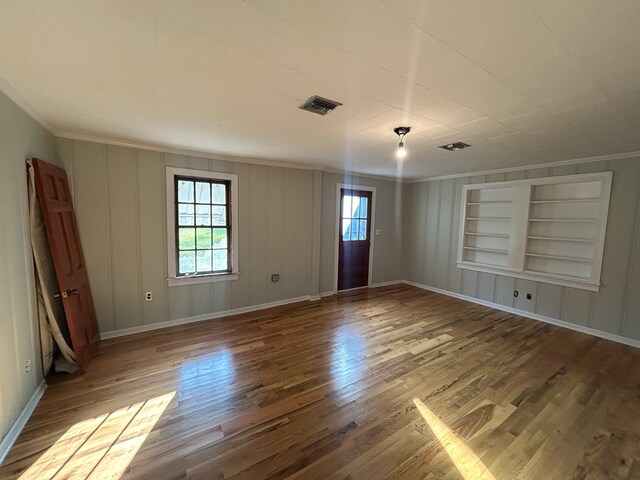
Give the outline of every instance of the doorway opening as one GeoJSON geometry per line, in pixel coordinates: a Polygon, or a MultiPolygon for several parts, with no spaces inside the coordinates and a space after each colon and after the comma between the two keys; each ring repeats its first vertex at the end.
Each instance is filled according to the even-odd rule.
{"type": "Polygon", "coordinates": [[[336,279],[335,292],[369,286],[371,281],[371,275],[373,243],[375,188],[371,187],[352,186],[339,184],[337,188],[337,237],[336,241],[337,251],[336,279]]]}

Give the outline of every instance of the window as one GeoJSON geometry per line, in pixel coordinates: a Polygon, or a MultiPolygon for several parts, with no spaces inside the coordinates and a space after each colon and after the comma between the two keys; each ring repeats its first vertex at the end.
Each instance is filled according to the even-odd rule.
{"type": "Polygon", "coordinates": [[[457,265],[462,268],[494,273],[595,291],[599,290],[601,268],[612,176],[611,172],[470,185],[463,186],[461,230],[457,265]]]}
{"type": "Polygon", "coordinates": [[[342,196],[342,229],[341,233],[343,241],[359,241],[367,240],[368,204],[368,197],[355,195],[356,191],[351,194],[342,196]]]}
{"type": "Polygon", "coordinates": [[[237,176],[232,174],[173,168],[167,168],[167,216],[169,285],[178,285],[236,279],[238,274],[237,265],[237,176]]]}

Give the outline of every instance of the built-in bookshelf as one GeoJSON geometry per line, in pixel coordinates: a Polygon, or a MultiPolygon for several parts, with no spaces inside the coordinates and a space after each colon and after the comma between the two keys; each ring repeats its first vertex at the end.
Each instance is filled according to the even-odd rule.
{"type": "Polygon", "coordinates": [[[458,261],[460,267],[543,281],[593,290],[599,289],[599,283],[612,173],[600,173],[467,185],[463,189],[463,206],[458,261]]]}
{"type": "Polygon", "coordinates": [[[464,232],[463,258],[466,262],[490,265],[507,266],[512,210],[513,205],[512,198],[513,188],[482,189],[469,190],[466,199],[466,210],[467,214],[464,232]]]}

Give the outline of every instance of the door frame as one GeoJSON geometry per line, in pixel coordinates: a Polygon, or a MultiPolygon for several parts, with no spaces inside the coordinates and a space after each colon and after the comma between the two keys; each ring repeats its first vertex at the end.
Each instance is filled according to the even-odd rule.
{"type": "Polygon", "coordinates": [[[333,293],[338,294],[339,254],[339,241],[341,213],[340,209],[341,201],[341,190],[346,189],[359,190],[372,192],[371,218],[370,221],[370,241],[369,254],[368,279],[367,288],[371,287],[372,283],[374,245],[375,241],[376,197],[376,187],[372,186],[357,185],[353,184],[336,183],[336,200],[334,240],[334,258],[333,293]]]}

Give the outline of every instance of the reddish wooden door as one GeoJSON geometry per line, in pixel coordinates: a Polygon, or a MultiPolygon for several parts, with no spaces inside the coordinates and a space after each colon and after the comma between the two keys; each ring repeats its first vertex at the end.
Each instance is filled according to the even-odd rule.
{"type": "Polygon", "coordinates": [[[42,210],[57,278],[68,324],[73,348],[80,372],[84,374],[99,342],[99,333],[88,279],[66,175],[64,170],[37,159],[33,159],[37,196],[42,210]]]}
{"type": "Polygon", "coordinates": [[[369,281],[369,267],[372,197],[372,192],[347,189],[341,189],[340,202],[340,217],[338,276],[338,290],[343,290],[367,286],[369,281]]]}

